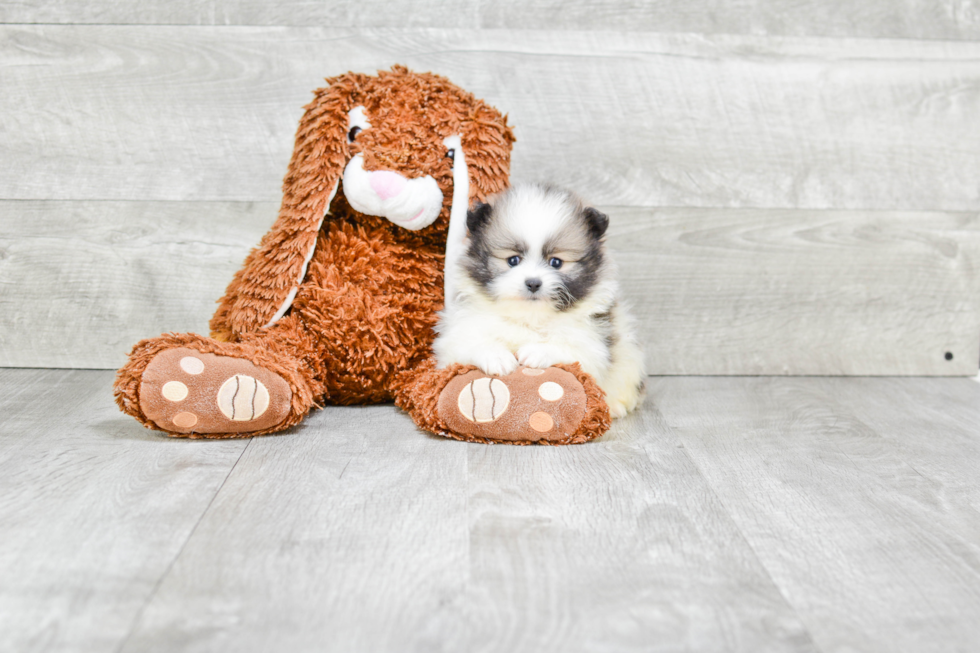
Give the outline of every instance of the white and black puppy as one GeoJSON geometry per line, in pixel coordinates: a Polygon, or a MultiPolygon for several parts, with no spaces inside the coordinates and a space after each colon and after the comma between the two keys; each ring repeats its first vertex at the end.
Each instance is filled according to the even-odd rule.
{"type": "Polygon", "coordinates": [[[612,417],[622,417],[635,407],[642,391],[644,378],[643,355],[632,332],[631,321],[618,298],[618,284],[602,238],[608,226],[608,216],[586,205],[570,192],[550,186],[519,184],[474,207],[467,215],[468,241],[459,261],[447,261],[447,275],[454,275],[453,292],[441,317],[433,347],[440,367],[456,363],[473,364],[487,374],[501,376],[513,372],[519,364],[543,369],[555,364],[578,362],[604,389],[612,417]]]}

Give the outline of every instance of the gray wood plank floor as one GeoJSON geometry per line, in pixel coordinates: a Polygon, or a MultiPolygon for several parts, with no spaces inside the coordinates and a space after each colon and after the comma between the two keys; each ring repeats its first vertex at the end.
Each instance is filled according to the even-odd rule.
{"type": "Polygon", "coordinates": [[[204,443],[170,441],[121,419],[109,392],[112,373],[53,370],[0,370],[0,567],[0,651],[113,651],[132,628],[133,624],[248,444],[244,441],[204,443]]]}
{"type": "Polygon", "coordinates": [[[174,441],[144,429],[114,409],[110,395],[111,371],[3,370],[0,378],[0,650],[23,651],[794,651],[970,651],[980,639],[980,409],[980,385],[971,379],[718,377],[651,377],[644,407],[593,444],[566,448],[486,446],[446,441],[421,433],[393,406],[326,408],[284,436],[235,441],[174,441]]]}

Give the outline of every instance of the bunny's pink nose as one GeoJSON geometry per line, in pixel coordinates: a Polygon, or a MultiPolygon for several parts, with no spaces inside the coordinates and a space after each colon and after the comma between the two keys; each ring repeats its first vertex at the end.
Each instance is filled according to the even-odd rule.
{"type": "Polygon", "coordinates": [[[385,200],[396,196],[401,193],[405,186],[407,181],[403,176],[397,173],[388,171],[378,171],[370,173],[370,184],[372,188],[381,199],[385,200]]]}

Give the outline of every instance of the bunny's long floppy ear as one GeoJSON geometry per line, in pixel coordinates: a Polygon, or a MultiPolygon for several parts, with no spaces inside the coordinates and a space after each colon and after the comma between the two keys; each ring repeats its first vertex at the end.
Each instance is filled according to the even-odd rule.
{"type": "Polygon", "coordinates": [[[507,123],[507,117],[483,101],[474,99],[466,117],[459,125],[462,146],[466,153],[469,178],[469,198],[471,204],[477,201],[484,202],[489,196],[505,189],[509,184],[511,150],[515,139],[512,129],[507,123]]]}
{"type": "Polygon", "coordinates": [[[459,125],[459,134],[446,138],[444,144],[455,152],[453,169],[454,191],[445,255],[445,308],[449,310],[456,300],[458,265],[466,246],[466,219],[468,207],[477,202],[483,202],[491,195],[504,189],[508,185],[511,149],[515,139],[505,117],[495,109],[469,96],[471,103],[468,113],[459,125]]]}
{"type": "Polygon", "coordinates": [[[229,285],[210,324],[211,336],[220,340],[234,340],[237,335],[252,332],[276,321],[290,306],[312,257],[320,227],[327,214],[349,156],[347,140],[348,114],[353,106],[355,92],[365,81],[366,75],[350,73],[327,80],[328,86],[315,91],[315,99],[308,105],[297,130],[294,150],[283,185],[283,199],[277,220],[248,257],[229,285]]]}

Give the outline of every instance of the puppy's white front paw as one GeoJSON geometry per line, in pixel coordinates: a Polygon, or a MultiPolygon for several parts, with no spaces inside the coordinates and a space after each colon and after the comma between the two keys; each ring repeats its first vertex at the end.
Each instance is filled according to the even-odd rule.
{"type": "Polygon", "coordinates": [[[543,369],[558,363],[574,362],[572,361],[564,360],[559,349],[549,344],[541,343],[534,343],[522,346],[518,351],[517,358],[521,364],[527,367],[543,369]]]}
{"type": "Polygon", "coordinates": [[[502,347],[488,349],[474,353],[473,358],[474,364],[486,374],[493,376],[504,376],[516,370],[518,363],[517,359],[512,352],[502,347]]]}
{"type": "Polygon", "coordinates": [[[630,411],[626,404],[620,401],[614,400],[607,400],[607,404],[609,409],[610,417],[613,419],[620,419],[626,416],[630,411]]]}

